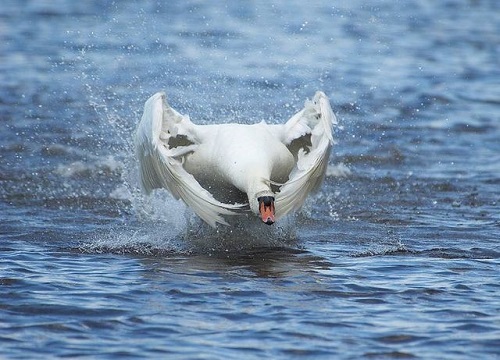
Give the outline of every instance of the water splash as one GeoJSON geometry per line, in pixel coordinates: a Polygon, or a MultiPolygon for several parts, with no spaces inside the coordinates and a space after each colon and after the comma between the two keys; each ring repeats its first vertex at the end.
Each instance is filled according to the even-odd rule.
{"type": "Polygon", "coordinates": [[[258,248],[288,248],[297,246],[296,223],[294,217],[287,217],[272,226],[265,225],[255,216],[239,216],[230,220],[231,226],[220,225],[216,229],[212,228],[200,219],[180,201],[176,201],[165,191],[161,190],[149,197],[145,197],[142,205],[135,208],[139,211],[135,215],[136,219],[129,223],[114,226],[106,231],[100,231],[79,246],[79,251],[95,253],[128,253],[152,256],[163,256],[171,254],[200,254],[232,256],[258,248]]]}
{"type": "Polygon", "coordinates": [[[87,253],[104,253],[133,254],[153,256],[163,256],[173,254],[190,253],[189,249],[177,236],[177,230],[171,227],[170,223],[150,222],[136,223],[133,225],[116,226],[105,232],[99,232],[78,246],[78,250],[87,253]]]}

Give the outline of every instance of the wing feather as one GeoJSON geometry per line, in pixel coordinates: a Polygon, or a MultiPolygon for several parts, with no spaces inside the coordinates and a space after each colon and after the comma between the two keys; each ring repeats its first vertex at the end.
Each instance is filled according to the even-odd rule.
{"type": "Polygon", "coordinates": [[[221,215],[236,215],[236,211],[245,207],[240,204],[226,204],[217,200],[206,190],[202,187],[194,177],[183,168],[183,156],[197,149],[200,141],[196,134],[196,127],[187,117],[180,114],[170,107],[166,101],[166,94],[160,91],[147,100],[142,117],[135,134],[135,140],[136,150],[139,161],[141,184],[146,193],[150,193],[154,188],[167,188],[176,199],[182,199],[199,216],[206,222],[214,228],[217,223],[228,224],[221,215]],[[169,146],[171,142],[178,146],[169,146]]]}
{"type": "Polygon", "coordinates": [[[280,192],[276,194],[276,217],[280,218],[302,206],[309,193],[316,191],[322,183],[327,168],[330,151],[334,143],[332,132],[332,127],[337,124],[337,120],[332,110],[328,99],[323,92],[317,92],[312,101],[307,100],[303,109],[293,116],[285,125],[284,143],[289,146],[293,145],[293,151],[297,162],[289,177],[289,180],[280,187],[280,192]]]}

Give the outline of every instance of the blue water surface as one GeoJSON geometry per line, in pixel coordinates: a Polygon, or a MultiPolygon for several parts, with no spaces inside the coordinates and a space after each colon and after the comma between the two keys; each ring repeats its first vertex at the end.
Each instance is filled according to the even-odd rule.
{"type": "Polygon", "coordinates": [[[182,359],[401,358],[448,359],[500,358],[500,23],[498,1],[387,1],[311,2],[93,1],[31,1],[3,0],[0,13],[0,358],[178,358],[182,359]],[[327,93],[340,122],[324,185],[297,214],[269,228],[244,223],[232,228],[210,229],[164,190],[146,198],[138,185],[132,135],[148,96],[164,89],[172,105],[198,123],[286,122],[318,89],[327,93]]]}

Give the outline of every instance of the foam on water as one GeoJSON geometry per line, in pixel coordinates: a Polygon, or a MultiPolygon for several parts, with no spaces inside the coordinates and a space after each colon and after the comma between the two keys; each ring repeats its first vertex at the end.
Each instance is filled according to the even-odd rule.
{"type": "Polygon", "coordinates": [[[155,191],[151,196],[134,199],[134,220],[120,226],[116,226],[104,231],[100,231],[78,246],[82,251],[93,252],[131,253],[162,256],[172,253],[218,254],[223,253],[230,255],[256,248],[295,246],[297,242],[295,222],[293,217],[287,217],[272,226],[265,225],[256,216],[238,216],[234,218],[228,218],[231,226],[220,225],[215,229],[207,225],[180,201],[176,201],[164,190],[155,191]]]}

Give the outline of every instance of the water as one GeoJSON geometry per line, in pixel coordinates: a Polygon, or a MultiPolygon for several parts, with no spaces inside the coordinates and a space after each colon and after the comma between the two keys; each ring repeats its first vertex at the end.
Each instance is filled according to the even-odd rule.
{"type": "Polygon", "coordinates": [[[193,1],[141,2],[6,1],[0,7],[0,185],[0,348],[2,358],[94,357],[101,358],[410,358],[459,359],[500,357],[500,191],[500,38],[499,5],[497,1],[350,1],[346,3],[288,1],[281,4],[228,2],[215,4],[193,1]],[[271,228],[242,223],[238,228],[211,230],[163,191],[148,199],[139,193],[131,137],[145,101],[154,91],[166,90],[173,105],[199,123],[281,121],[291,116],[317,89],[328,93],[341,124],[324,186],[297,215],[271,228]]]}

